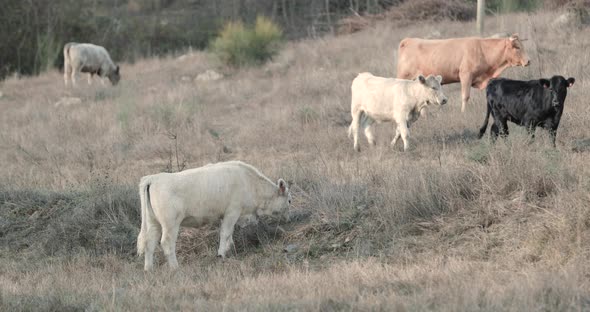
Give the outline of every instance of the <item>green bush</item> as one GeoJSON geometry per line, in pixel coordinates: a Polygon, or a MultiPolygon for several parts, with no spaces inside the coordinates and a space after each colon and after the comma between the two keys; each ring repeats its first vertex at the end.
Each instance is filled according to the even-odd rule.
{"type": "Polygon", "coordinates": [[[282,36],[282,32],[279,27],[266,17],[258,17],[253,28],[246,27],[240,22],[230,22],[223,28],[218,38],[213,41],[211,45],[212,50],[224,63],[234,66],[257,65],[262,63],[272,58],[278,51],[282,36]]]}

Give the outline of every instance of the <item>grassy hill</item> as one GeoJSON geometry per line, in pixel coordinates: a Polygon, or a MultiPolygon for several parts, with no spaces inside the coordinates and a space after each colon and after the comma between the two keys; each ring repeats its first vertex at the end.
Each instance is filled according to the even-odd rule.
{"type": "Polygon", "coordinates": [[[414,124],[410,134],[412,149],[406,153],[389,147],[394,125],[385,123],[377,127],[378,146],[372,150],[363,139],[361,154],[354,152],[346,133],[350,120],[350,82],[361,71],[383,76],[394,76],[397,45],[403,37],[455,37],[472,35],[473,24],[456,22],[422,23],[401,28],[387,22],[351,35],[288,43],[276,59],[262,67],[234,70],[223,67],[204,52],[175,55],[122,64],[122,81],[117,87],[87,86],[82,76],[76,89],[64,88],[62,74],[56,71],[32,78],[4,80],[0,85],[0,176],[0,306],[6,310],[64,311],[69,310],[275,310],[350,311],[356,310],[441,311],[576,311],[590,309],[590,195],[590,155],[579,143],[590,138],[590,112],[587,101],[590,29],[552,28],[553,13],[503,15],[486,20],[489,33],[508,31],[520,33],[532,63],[528,68],[510,68],[502,75],[525,80],[557,74],[577,79],[570,90],[557,138],[558,149],[551,149],[547,134],[539,131],[536,142],[529,143],[523,130],[512,126],[510,139],[493,143],[475,138],[485,114],[484,92],[474,90],[466,113],[460,114],[460,89],[457,84],[443,87],[451,104],[430,111],[428,118],[414,124]],[[282,225],[272,218],[236,231],[233,255],[224,262],[214,257],[218,238],[217,226],[182,231],[178,250],[181,269],[172,273],[163,265],[152,273],[143,273],[143,259],[135,257],[135,241],[140,223],[137,189],[139,177],[161,171],[173,171],[231,159],[247,161],[275,180],[279,175],[293,182],[292,222],[282,225]],[[225,76],[217,81],[194,80],[196,76],[212,68],[225,76]],[[80,98],[66,104],[62,98],[80,98]]]}

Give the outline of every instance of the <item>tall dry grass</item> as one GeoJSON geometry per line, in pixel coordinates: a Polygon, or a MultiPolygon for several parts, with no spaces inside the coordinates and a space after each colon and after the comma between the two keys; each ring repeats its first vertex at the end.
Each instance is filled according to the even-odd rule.
{"type": "Polygon", "coordinates": [[[590,223],[590,176],[588,152],[573,152],[576,142],[589,138],[590,114],[586,101],[589,29],[555,29],[549,25],[555,13],[499,16],[486,21],[490,33],[509,30],[521,34],[533,65],[505,70],[504,76],[525,79],[556,74],[576,77],[576,83],[570,91],[557,137],[558,149],[551,149],[547,134],[540,132],[535,142],[529,143],[525,132],[513,126],[510,137],[495,143],[475,139],[485,114],[484,92],[474,90],[466,113],[461,115],[459,85],[444,86],[451,103],[417,122],[411,129],[412,150],[406,153],[388,148],[394,125],[385,124],[377,126],[378,147],[355,154],[345,132],[350,121],[350,84],[357,72],[368,71],[380,76],[394,76],[397,43],[406,36],[426,37],[438,30],[444,37],[468,36],[473,25],[457,22],[425,23],[399,29],[385,23],[353,35],[292,42],[265,67],[234,70],[222,67],[206,54],[196,53],[180,58],[169,56],[122,67],[123,82],[117,88],[81,85],[78,89],[64,89],[60,73],[52,72],[36,78],[10,79],[1,84],[0,146],[0,305],[11,310],[339,310],[425,310],[448,311],[500,310],[589,310],[588,268],[590,223]],[[215,226],[182,232],[179,247],[181,269],[175,273],[162,268],[151,274],[142,273],[142,260],[134,257],[132,247],[140,224],[136,184],[141,176],[161,171],[172,171],[230,159],[239,159],[255,165],[270,177],[284,177],[293,181],[292,223],[277,225],[277,220],[263,220],[259,226],[238,229],[233,257],[223,263],[214,258],[218,232],[215,226]],[[220,81],[193,83],[192,78],[210,67],[226,74],[220,81]],[[82,98],[82,104],[57,107],[53,105],[64,95],[82,98]]]}

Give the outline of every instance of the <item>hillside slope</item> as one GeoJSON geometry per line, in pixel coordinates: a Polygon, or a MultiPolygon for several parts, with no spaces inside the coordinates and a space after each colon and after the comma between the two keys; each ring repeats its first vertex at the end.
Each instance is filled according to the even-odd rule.
{"type": "Polygon", "coordinates": [[[426,37],[439,31],[442,37],[468,36],[474,25],[455,22],[425,23],[400,29],[386,23],[353,35],[289,43],[274,61],[262,67],[236,71],[222,67],[206,53],[144,60],[122,66],[122,81],[118,87],[86,86],[84,76],[78,89],[64,89],[61,73],[51,72],[35,78],[5,80],[0,86],[0,147],[0,305],[7,310],[146,310],[403,310],[467,311],[584,310],[590,308],[589,266],[590,244],[590,155],[581,144],[590,138],[590,111],[587,106],[590,29],[557,29],[550,27],[552,14],[508,15],[486,21],[491,32],[511,30],[530,40],[524,42],[532,63],[531,67],[507,69],[503,76],[528,79],[559,74],[577,79],[570,91],[557,138],[558,149],[551,149],[547,135],[539,131],[536,142],[529,143],[524,132],[514,126],[509,139],[493,144],[475,137],[484,115],[484,93],[475,89],[466,113],[461,115],[459,85],[444,86],[451,103],[417,122],[411,131],[411,151],[389,148],[393,125],[377,126],[378,147],[370,149],[363,138],[361,154],[354,152],[346,134],[349,121],[350,83],[358,72],[368,71],[385,77],[394,75],[398,41],[407,36],[426,37]],[[161,171],[173,171],[236,158],[252,164],[273,179],[281,176],[293,182],[292,223],[280,224],[272,218],[237,231],[232,258],[221,262],[214,257],[218,233],[215,226],[182,232],[179,247],[180,270],[170,273],[164,266],[149,274],[142,272],[142,259],[134,257],[134,245],[139,226],[139,205],[136,186],[141,176],[161,171]],[[195,82],[194,78],[209,68],[225,74],[223,80],[195,82]],[[80,103],[54,105],[65,97],[80,98],[80,103]]]}

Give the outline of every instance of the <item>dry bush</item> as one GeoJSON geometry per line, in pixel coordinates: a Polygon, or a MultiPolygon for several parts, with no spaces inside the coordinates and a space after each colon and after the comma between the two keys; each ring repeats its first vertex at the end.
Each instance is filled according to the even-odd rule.
{"type": "Polygon", "coordinates": [[[336,33],[340,35],[345,34],[349,34],[357,32],[362,30],[368,27],[373,25],[379,19],[377,16],[373,15],[362,16],[358,15],[353,15],[355,16],[350,16],[342,18],[338,20],[336,29],[336,33]]]}
{"type": "Polygon", "coordinates": [[[447,20],[458,21],[468,21],[475,18],[475,5],[466,1],[456,0],[447,0],[443,1],[429,0],[415,0],[411,1],[406,1],[398,6],[392,8],[387,12],[385,14],[387,18],[396,21],[405,20],[406,22],[430,20],[437,21],[447,20]]]}
{"type": "Polygon", "coordinates": [[[373,15],[369,14],[363,16],[357,15],[346,17],[338,21],[337,26],[337,34],[348,34],[356,32],[373,25],[378,21],[386,20],[401,25],[407,25],[412,22],[429,21],[441,21],[445,20],[456,21],[468,21],[475,18],[475,4],[473,3],[461,0],[446,0],[442,1],[434,0],[414,0],[410,1],[405,1],[398,5],[391,8],[383,13],[373,15]]]}
{"type": "Polygon", "coordinates": [[[138,233],[137,225],[140,220],[138,208],[138,197],[135,189],[113,185],[109,183],[96,183],[84,191],[61,193],[33,190],[14,190],[2,189],[0,205],[0,217],[3,222],[0,225],[0,240],[4,252],[21,253],[36,258],[49,255],[70,257],[80,253],[102,254],[113,253],[123,257],[128,257],[134,253],[135,240],[138,233]]]}
{"type": "Polygon", "coordinates": [[[560,9],[566,7],[590,7],[590,1],[586,0],[546,0],[544,1],[543,2],[543,6],[548,9],[560,9]]]}

